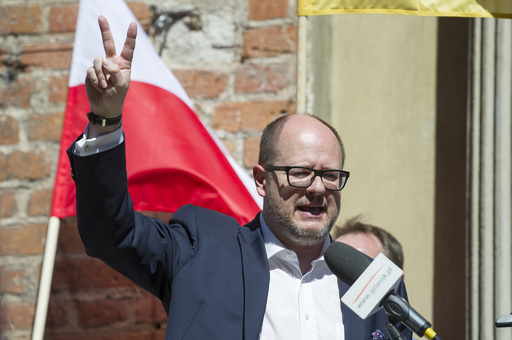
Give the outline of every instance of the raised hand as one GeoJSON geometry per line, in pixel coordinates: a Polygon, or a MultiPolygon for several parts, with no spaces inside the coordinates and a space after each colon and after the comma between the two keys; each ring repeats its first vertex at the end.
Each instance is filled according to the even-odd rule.
{"type": "Polygon", "coordinates": [[[103,44],[105,52],[105,57],[96,57],[92,66],[88,69],[85,83],[91,111],[97,115],[106,118],[111,118],[119,116],[122,112],[123,104],[129,87],[132,62],[137,32],[137,25],[133,21],[129,26],[126,39],[120,55],[117,56],[113,37],[107,19],[101,15],[98,20],[102,36],[103,44]]]}

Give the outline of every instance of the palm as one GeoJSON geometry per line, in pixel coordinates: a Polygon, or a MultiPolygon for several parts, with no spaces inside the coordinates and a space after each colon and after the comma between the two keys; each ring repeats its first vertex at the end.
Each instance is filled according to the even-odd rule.
{"type": "Polygon", "coordinates": [[[110,75],[106,73],[107,87],[103,91],[99,91],[92,85],[91,81],[86,81],[86,92],[93,112],[105,111],[109,112],[114,110],[122,104],[129,87],[131,68],[130,70],[131,63],[118,56],[110,59],[120,67],[119,74],[115,83],[110,75]]]}

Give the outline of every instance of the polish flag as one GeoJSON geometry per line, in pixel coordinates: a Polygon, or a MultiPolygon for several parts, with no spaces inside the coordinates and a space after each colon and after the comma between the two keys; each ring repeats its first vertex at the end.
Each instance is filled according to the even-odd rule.
{"type": "MultiPolygon", "coordinates": [[[[194,111],[190,100],[179,82],[158,55],[142,27],[138,23],[138,33],[132,67],[130,88],[124,104],[123,117],[127,158],[128,185],[135,209],[148,211],[173,212],[183,205],[189,203],[218,211],[234,217],[242,224],[251,220],[260,209],[262,202],[256,191],[253,180],[231,157],[221,143],[208,127],[202,123],[194,111]]],[[[138,21],[123,0],[81,0],[80,4],[69,81],[69,91],[51,212],[51,216],[62,218],[75,215],[75,188],[70,176],[69,162],[65,151],[84,130],[87,123],[86,113],[90,110],[85,89],[85,76],[95,57],[104,55],[101,35],[97,20],[100,15],[106,16],[115,40],[118,54],[122,49],[129,23],[138,21]]]]}

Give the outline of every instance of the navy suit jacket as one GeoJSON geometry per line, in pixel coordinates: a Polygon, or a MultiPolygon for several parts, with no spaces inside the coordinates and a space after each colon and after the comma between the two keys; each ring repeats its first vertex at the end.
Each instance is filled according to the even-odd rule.
{"type": "MultiPolygon", "coordinates": [[[[235,219],[211,210],[189,205],[180,208],[167,224],[134,211],[128,191],[124,147],[124,143],[114,149],[86,157],[75,156],[72,152],[73,145],[68,151],[77,191],[77,216],[79,232],[88,255],[97,257],[160,299],[168,315],[166,339],[258,339],[266,306],[269,282],[269,267],[258,217],[242,228],[235,219]]],[[[346,340],[372,339],[372,332],[378,329],[388,338],[386,330],[387,317],[382,310],[364,321],[343,305],[342,309],[346,340]]],[[[332,297],[339,299],[349,287],[340,281],[340,296],[332,297]]],[[[406,298],[402,283],[397,292],[406,298]]],[[[402,332],[410,340],[411,332],[406,329],[402,332]]]]}

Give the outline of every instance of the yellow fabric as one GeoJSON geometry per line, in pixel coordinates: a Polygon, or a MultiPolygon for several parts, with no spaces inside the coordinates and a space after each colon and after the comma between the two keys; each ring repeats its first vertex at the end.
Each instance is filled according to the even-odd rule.
{"type": "Polygon", "coordinates": [[[493,17],[512,18],[512,0],[298,0],[297,12],[299,16],[325,15],[330,14],[355,13],[403,14],[425,16],[479,17],[493,17]]]}

